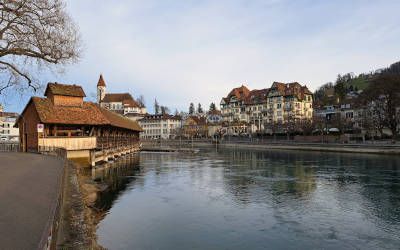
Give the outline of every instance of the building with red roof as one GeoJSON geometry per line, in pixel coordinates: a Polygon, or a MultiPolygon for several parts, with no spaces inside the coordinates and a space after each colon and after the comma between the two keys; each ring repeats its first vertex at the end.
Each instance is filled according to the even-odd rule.
{"type": "Polygon", "coordinates": [[[100,106],[104,108],[125,116],[131,119],[136,120],[143,118],[147,112],[145,106],[134,99],[130,93],[106,93],[106,84],[102,74],[101,74],[98,81],[97,86],[97,101],[100,105],[100,106]]]}

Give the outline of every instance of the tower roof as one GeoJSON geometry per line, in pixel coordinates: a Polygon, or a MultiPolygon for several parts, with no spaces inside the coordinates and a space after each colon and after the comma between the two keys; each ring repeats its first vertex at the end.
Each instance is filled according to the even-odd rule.
{"type": "Polygon", "coordinates": [[[101,73],[100,75],[97,86],[99,86],[97,87],[101,86],[105,87],[106,85],[102,75],[101,73]]]}

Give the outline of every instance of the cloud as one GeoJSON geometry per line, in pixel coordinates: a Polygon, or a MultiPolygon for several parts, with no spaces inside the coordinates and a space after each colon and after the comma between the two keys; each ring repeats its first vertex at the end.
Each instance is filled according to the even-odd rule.
{"type": "Polygon", "coordinates": [[[273,81],[299,81],[314,89],[325,82],[334,81],[338,73],[354,72],[359,73],[387,66],[399,59],[400,17],[397,12],[400,7],[399,1],[283,1],[276,0],[266,1],[138,1],[123,0],[117,1],[69,1],[67,6],[72,16],[80,28],[85,46],[85,52],[80,63],[67,68],[66,74],[60,76],[56,81],[82,84],[87,93],[94,93],[99,73],[103,73],[110,92],[130,91],[136,96],[143,94],[149,107],[156,97],[160,103],[171,108],[187,109],[190,102],[201,102],[206,108],[211,101],[218,102],[234,87],[244,83],[251,88],[265,88],[270,86],[273,81]]]}

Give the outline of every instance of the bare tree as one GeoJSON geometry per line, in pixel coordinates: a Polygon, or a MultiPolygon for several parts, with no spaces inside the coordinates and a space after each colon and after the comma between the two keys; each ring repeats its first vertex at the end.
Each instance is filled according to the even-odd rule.
{"type": "Polygon", "coordinates": [[[145,100],[143,95],[140,95],[137,99],[138,104],[142,107],[145,107],[145,100]]]}
{"type": "Polygon", "coordinates": [[[80,39],[78,30],[70,17],[65,10],[65,3],[61,0],[1,0],[0,5],[0,94],[7,88],[16,88],[21,89],[32,88],[35,90],[41,85],[33,80],[34,65],[39,70],[43,69],[43,66],[59,65],[64,66],[70,63],[76,62],[79,57],[80,51],[80,39]]]}
{"type": "Polygon", "coordinates": [[[164,115],[169,114],[170,113],[170,109],[168,107],[164,106],[160,106],[161,114],[164,115]]]}
{"type": "Polygon", "coordinates": [[[381,131],[385,127],[389,128],[392,132],[392,136],[395,137],[397,133],[398,119],[399,121],[397,110],[400,105],[400,75],[395,74],[391,73],[383,73],[375,78],[372,83],[362,94],[361,99],[368,105],[372,112],[372,118],[377,121],[381,131]]]}

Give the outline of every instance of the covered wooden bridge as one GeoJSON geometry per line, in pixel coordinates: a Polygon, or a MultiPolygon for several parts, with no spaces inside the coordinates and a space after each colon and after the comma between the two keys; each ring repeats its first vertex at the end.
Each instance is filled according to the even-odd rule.
{"type": "Polygon", "coordinates": [[[112,156],[139,150],[140,146],[139,134],[142,130],[137,122],[105,109],[94,103],[82,101],[86,94],[80,86],[55,83],[48,83],[45,93],[46,98],[32,97],[18,119],[16,125],[20,131],[20,140],[21,150],[25,152],[40,151],[48,150],[55,147],[60,148],[65,148],[69,158],[88,158],[92,165],[96,162],[112,156]]]}

